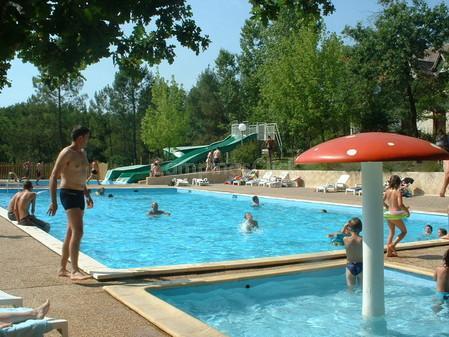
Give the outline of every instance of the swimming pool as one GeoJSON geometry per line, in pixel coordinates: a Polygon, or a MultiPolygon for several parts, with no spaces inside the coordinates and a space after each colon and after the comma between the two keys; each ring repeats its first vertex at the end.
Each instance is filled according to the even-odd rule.
{"type": "Polygon", "coordinates": [[[385,301],[387,330],[380,334],[372,334],[367,331],[361,316],[361,292],[358,288],[352,293],[347,291],[343,269],[332,269],[324,271],[300,273],[284,276],[228,282],[210,285],[190,286],[157,290],[149,290],[152,294],[182,310],[231,337],[244,337],[255,336],[262,337],[285,336],[293,337],[324,336],[334,337],[349,336],[382,336],[401,337],[448,336],[449,310],[448,305],[440,307],[441,311],[437,312],[434,300],[435,283],[426,278],[389,270],[385,270],[385,301]]]}
{"type": "MultiPolygon", "coordinates": [[[[250,197],[223,193],[196,191],[172,188],[160,189],[117,189],[107,188],[104,196],[94,196],[95,207],[86,211],[84,236],[81,247],[82,252],[111,268],[129,268],[211,262],[289,255],[301,253],[326,251],[341,249],[330,244],[326,234],[339,230],[348,219],[354,216],[361,216],[361,208],[267,198],[260,197],[262,205],[259,209],[250,207],[250,197]],[[259,224],[260,230],[252,234],[242,233],[239,229],[244,213],[251,211],[259,224]],[[162,209],[173,214],[154,218],[146,216],[152,201],[157,201],[162,209]],[[322,213],[321,209],[326,209],[328,213],[322,213]],[[106,196],[111,193],[112,199],[106,196]]],[[[36,215],[51,224],[52,228],[50,234],[63,241],[66,228],[66,219],[61,204],[56,217],[48,217],[46,213],[49,203],[49,195],[48,190],[39,191],[36,215]]],[[[409,230],[406,241],[415,241],[419,239],[425,223],[431,223],[435,229],[439,227],[447,227],[447,217],[435,215],[413,213],[407,223],[409,230]]],[[[6,207],[12,192],[0,191],[0,206],[6,207]]]]}

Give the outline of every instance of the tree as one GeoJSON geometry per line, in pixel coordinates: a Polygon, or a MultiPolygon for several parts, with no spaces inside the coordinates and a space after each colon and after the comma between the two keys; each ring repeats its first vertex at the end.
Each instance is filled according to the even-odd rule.
{"type": "Polygon", "coordinates": [[[315,24],[311,24],[287,35],[277,36],[276,43],[271,43],[267,48],[266,61],[260,68],[259,77],[261,81],[261,100],[258,107],[257,115],[259,120],[269,120],[278,123],[285,144],[288,149],[307,148],[316,143],[348,132],[350,123],[349,109],[348,105],[350,92],[345,81],[348,76],[348,68],[346,63],[343,43],[334,35],[328,36],[317,30],[315,24]]]}
{"type": "Polygon", "coordinates": [[[266,25],[271,21],[276,21],[282,11],[286,9],[291,12],[307,17],[312,17],[316,19],[320,18],[323,15],[331,14],[335,9],[331,1],[327,0],[249,0],[253,7],[252,10],[253,15],[266,25]]]}
{"type": "Polygon", "coordinates": [[[173,147],[181,145],[187,142],[189,119],[185,107],[185,103],[186,95],[184,90],[173,80],[169,83],[160,77],[156,77],[152,89],[152,104],[147,110],[142,122],[142,140],[149,149],[161,151],[165,147],[173,147]]]}
{"type": "Polygon", "coordinates": [[[109,112],[119,118],[121,126],[117,130],[121,135],[122,139],[121,141],[122,153],[128,162],[137,163],[142,154],[143,147],[139,133],[141,121],[145,111],[149,105],[139,106],[140,103],[149,104],[142,97],[146,95],[152,84],[152,76],[148,69],[137,64],[136,66],[122,66],[116,74],[111,90],[108,91],[110,96],[109,112]]]}
{"type": "Polygon", "coordinates": [[[208,68],[200,74],[196,83],[191,89],[187,97],[186,109],[191,119],[191,139],[194,144],[208,144],[221,138],[229,129],[229,121],[224,111],[224,107],[220,97],[220,85],[216,73],[208,68]]]}
{"type": "Polygon", "coordinates": [[[152,65],[166,59],[169,63],[173,62],[175,55],[175,46],[171,41],[175,38],[181,45],[198,53],[209,45],[208,36],[202,35],[201,30],[192,19],[191,7],[183,0],[142,1],[103,1],[99,0],[83,1],[76,0],[40,1],[22,1],[12,0],[0,2],[0,89],[8,84],[6,73],[10,66],[11,60],[16,56],[35,65],[41,72],[48,75],[50,79],[61,78],[68,74],[79,75],[81,70],[105,57],[112,57],[119,65],[122,60],[130,59],[143,60],[152,65]],[[131,34],[127,35],[124,26],[132,23],[133,27],[131,34]]]}
{"type": "Polygon", "coordinates": [[[245,120],[246,116],[245,112],[242,109],[241,87],[239,79],[239,69],[237,61],[237,56],[227,51],[222,49],[215,61],[215,66],[219,88],[219,93],[223,106],[224,113],[227,120],[232,121],[236,120],[241,121],[245,120]]]}
{"type": "Polygon", "coordinates": [[[242,51],[238,58],[238,62],[240,73],[240,79],[242,102],[242,109],[245,115],[249,116],[250,118],[254,115],[255,109],[260,99],[260,88],[261,82],[257,75],[259,75],[258,70],[265,60],[266,43],[265,35],[267,30],[259,20],[251,19],[246,21],[241,31],[240,47],[242,51]]]}
{"type": "Polygon", "coordinates": [[[418,136],[417,122],[420,117],[417,109],[420,93],[417,89],[421,80],[420,76],[419,59],[423,58],[426,51],[432,48],[439,49],[449,38],[449,9],[443,2],[431,9],[424,0],[415,0],[411,2],[402,0],[382,0],[383,11],[377,16],[373,28],[364,27],[360,24],[353,28],[347,27],[344,32],[355,41],[354,52],[359,61],[358,65],[366,72],[371,72],[378,85],[376,92],[387,90],[390,98],[396,97],[393,106],[400,109],[399,118],[400,122],[399,131],[414,136],[418,136]]]}
{"type": "Polygon", "coordinates": [[[87,96],[85,95],[80,96],[80,92],[83,86],[83,79],[80,77],[56,78],[50,83],[42,78],[46,75],[40,75],[40,76],[33,78],[33,85],[36,89],[36,94],[31,99],[43,103],[56,106],[56,114],[57,112],[56,124],[58,132],[58,142],[60,147],[62,147],[66,144],[68,131],[64,131],[64,125],[69,126],[69,130],[75,125],[68,125],[69,123],[68,116],[63,116],[63,110],[67,111],[74,108],[80,111],[85,110],[84,102],[87,96]],[[66,123],[63,122],[65,118],[66,123]]]}

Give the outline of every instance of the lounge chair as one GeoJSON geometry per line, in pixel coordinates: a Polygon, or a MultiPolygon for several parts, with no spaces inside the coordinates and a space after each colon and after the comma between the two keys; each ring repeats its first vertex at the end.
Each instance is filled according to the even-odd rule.
{"type": "Polygon", "coordinates": [[[360,191],[362,190],[362,184],[356,184],[356,186],[350,187],[345,189],[345,194],[347,194],[349,192],[353,194],[354,195],[355,195],[360,191]]]}
{"type": "Polygon", "coordinates": [[[208,186],[209,184],[208,178],[195,178],[193,179],[192,180],[192,184],[200,186],[208,186]]]}
{"type": "MultiPolygon", "coordinates": [[[[68,328],[68,324],[67,320],[63,319],[56,319],[48,317],[45,317],[46,323],[45,333],[56,329],[62,337],[69,337],[68,328]]],[[[23,298],[11,295],[0,290],[0,306],[6,306],[23,307],[23,298]]],[[[32,325],[35,320],[30,320],[19,323],[13,325],[14,330],[9,332],[8,334],[8,330],[12,330],[12,328],[4,328],[2,332],[7,336],[12,333],[14,336],[19,335],[17,331],[23,331],[24,334],[28,330],[33,329],[32,325]]],[[[0,308],[4,312],[8,310],[7,308],[0,308]]]]}
{"type": "Polygon", "coordinates": [[[247,181],[246,184],[247,185],[254,186],[254,185],[258,186],[266,182],[269,182],[272,175],[272,171],[266,171],[262,177],[260,178],[256,178],[252,180],[247,181]]]}
{"type": "Polygon", "coordinates": [[[273,177],[273,175],[272,171],[268,171],[267,170],[261,179],[260,178],[257,185],[260,186],[265,186],[267,183],[275,181],[275,177],[273,177]]]}
{"type": "Polygon", "coordinates": [[[257,176],[257,170],[253,170],[249,171],[247,170],[242,176],[238,177],[234,177],[233,181],[232,179],[232,184],[235,185],[243,185],[247,183],[249,181],[254,180],[257,176]]]}
{"type": "Polygon", "coordinates": [[[189,183],[188,179],[184,178],[184,179],[177,178],[175,181],[175,186],[188,186],[189,184],[189,183]]]}
{"type": "Polygon", "coordinates": [[[336,183],[323,185],[321,186],[316,187],[316,192],[320,192],[321,191],[325,193],[330,192],[345,191],[348,186],[346,184],[349,179],[350,176],[348,174],[344,174],[339,177],[339,178],[336,183]]]}
{"type": "Polygon", "coordinates": [[[23,298],[12,295],[9,294],[0,290],[0,305],[3,306],[8,306],[19,307],[23,306],[23,298]]]}

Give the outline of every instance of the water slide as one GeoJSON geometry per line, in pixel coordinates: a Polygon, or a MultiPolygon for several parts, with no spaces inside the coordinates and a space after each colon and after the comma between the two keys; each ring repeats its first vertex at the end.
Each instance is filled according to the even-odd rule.
{"type": "MultiPolygon", "coordinates": [[[[241,144],[245,142],[257,140],[257,134],[255,133],[242,137],[244,138],[233,136],[231,135],[220,141],[211,144],[207,146],[203,146],[192,149],[183,155],[170,162],[166,162],[161,165],[161,168],[165,175],[174,174],[178,173],[177,170],[182,166],[186,164],[203,162],[206,160],[208,152],[213,151],[218,148],[224,154],[231,151],[241,144]]],[[[104,183],[116,183],[120,184],[131,183],[135,183],[148,177],[150,172],[150,165],[134,165],[132,166],[120,167],[108,171],[104,179],[104,183]]]]}

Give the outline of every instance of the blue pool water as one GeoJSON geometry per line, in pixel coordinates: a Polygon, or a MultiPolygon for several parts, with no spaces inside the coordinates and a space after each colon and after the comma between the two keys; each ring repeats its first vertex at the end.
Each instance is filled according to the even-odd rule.
{"type": "MultiPolygon", "coordinates": [[[[92,194],[95,204],[95,208],[86,210],[84,236],[81,247],[83,252],[109,267],[116,268],[126,268],[208,262],[284,255],[341,249],[330,244],[326,234],[339,230],[348,219],[355,216],[361,217],[361,209],[356,207],[347,207],[265,198],[260,198],[262,205],[259,209],[250,207],[250,197],[218,193],[170,189],[118,189],[106,188],[106,195],[112,193],[114,198],[92,194]],[[250,234],[242,233],[239,229],[244,213],[251,211],[259,224],[261,230],[250,234]],[[147,213],[153,201],[159,202],[160,209],[170,212],[172,216],[148,217],[147,213]],[[321,213],[321,209],[326,209],[329,213],[321,213]]],[[[66,220],[64,211],[58,200],[59,208],[56,217],[50,217],[46,215],[49,203],[49,194],[47,189],[38,194],[36,215],[52,225],[50,234],[63,241],[66,229],[66,220]]],[[[407,223],[409,231],[405,241],[415,241],[421,238],[421,234],[425,223],[431,223],[435,230],[440,227],[447,227],[447,217],[434,215],[412,213],[407,223]]],[[[1,191],[0,196],[0,206],[6,207],[13,192],[1,191]]],[[[388,231],[385,227],[385,238],[388,231]]]]}
{"type": "Polygon", "coordinates": [[[448,305],[440,306],[441,311],[437,312],[434,299],[435,282],[426,279],[392,271],[385,271],[385,300],[387,329],[378,334],[368,332],[361,318],[361,289],[356,289],[352,294],[347,291],[345,282],[344,269],[305,273],[286,276],[221,283],[217,285],[193,286],[150,291],[152,294],[188,313],[220,331],[232,337],[309,337],[316,336],[339,337],[345,336],[436,337],[449,336],[449,312],[448,305]]]}

